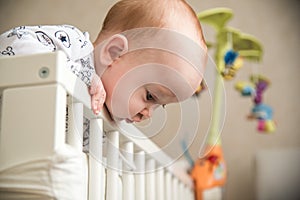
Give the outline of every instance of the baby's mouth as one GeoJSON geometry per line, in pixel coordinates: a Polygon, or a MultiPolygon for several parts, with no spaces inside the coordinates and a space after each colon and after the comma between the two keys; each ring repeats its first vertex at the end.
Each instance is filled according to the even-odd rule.
{"type": "Polygon", "coordinates": [[[104,115],[110,119],[112,121],[120,121],[125,120],[126,122],[132,124],[130,123],[134,123],[134,121],[128,118],[124,119],[126,118],[120,118],[113,116],[111,112],[109,110],[106,104],[104,104],[103,109],[104,113],[105,113],[104,115]]]}
{"type": "Polygon", "coordinates": [[[127,118],[128,119],[125,119],[127,123],[131,123],[135,122],[131,120],[127,118]]]}

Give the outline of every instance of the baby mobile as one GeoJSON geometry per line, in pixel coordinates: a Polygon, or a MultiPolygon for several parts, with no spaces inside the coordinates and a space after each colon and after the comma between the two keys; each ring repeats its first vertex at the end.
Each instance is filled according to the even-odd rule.
{"type": "MultiPolygon", "coordinates": [[[[262,54],[262,49],[259,42],[252,36],[239,33],[233,29],[228,29],[227,36],[228,49],[225,53],[224,58],[224,69],[220,72],[225,80],[232,80],[235,76],[238,70],[242,67],[244,58],[251,61],[257,62],[261,60],[262,54]],[[247,45],[251,49],[246,49],[247,45]],[[236,39],[233,41],[232,36],[236,39]]],[[[275,124],[273,120],[273,112],[272,108],[263,102],[263,94],[270,85],[268,78],[260,74],[255,73],[250,76],[250,82],[238,81],[235,85],[235,89],[243,96],[253,97],[253,104],[250,115],[248,115],[248,119],[253,119],[257,120],[257,130],[262,133],[271,133],[275,131],[275,124]]]]}
{"type": "MultiPolygon", "coordinates": [[[[203,199],[203,191],[217,186],[221,187],[225,184],[227,175],[226,165],[221,145],[221,140],[219,136],[220,132],[220,109],[224,100],[221,94],[221,88],[222,80],[228,81],[233,80],[240,69],[243,66],[244,60],[251,61],[261,61],[263,51],[260,42],[254,37],[250,35],[242,33],[238,30],[230,27],[226,27],[227,22],[232,18],[233,14],[232,10],[227,8],[216,8],[204,11],[198,14],[198,19],[204,24],[212,26],[216,32],[216,43],[211,43],[207,42],[209,48],[214,48],[215,52],[215,60],[218,72],[216,76],[214,92],[213,99],[214,97],[212,120],[211,126],[205,149],[206,153],[203,158],[198,158],[193,164],[191,175],[195,184],[195,195],[197,200],[203,199]]],[[[241,81],[237,82],[235,86],[236,90],[240,92],[242,96],[251,97],[253,102],[251,113],[248,118],[257,120],[257,130],[263,133],[272,133],[275,129],[275,124],[273,121],[273,113],[272,108],[263,102],[263,95],[266,89],[270,86],[270,82],[265,76],[253,73],[250,77],[250,82],[241,81]]],[[[207,88],[203,82],[196,93],[198,97],[207,88]]]]}
{"type": "Polygon", "coordinates": [[[275,123],[273,120],[273,111],[271,107],[263,102],[263,94],[264,92],[270,84],[270,81],[265,77],[261,75],[251,75],[250,78],[250,82],[246,82],[242,81],[237,82],[235,86],[236,90],[240,92],[242,96],[247,96],[252,97],[253,101],[253,106],[251,112],[251,114],[247,117],[250,119],[255,119],[258,121],[257,130],[263,133],[270,133],[275,131],[275,123]]]}

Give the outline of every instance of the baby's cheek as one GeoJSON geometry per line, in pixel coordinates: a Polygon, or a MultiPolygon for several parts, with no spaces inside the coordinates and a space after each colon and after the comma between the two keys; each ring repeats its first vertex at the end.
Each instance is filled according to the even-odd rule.
{"type": "Polygon", "coordinates": [[[106,103],[105,101],[105,103],[110,114],[116,118],[121,119],[131,118],[131,112],[135,112],[133,111],[131,111],[130,104],[128,98],[124,98],[124,96],[120,95],[115,95],[113,96],[109,93],[107,93],[106,103]]]}
{"type": "Polygon", "coordinates": [[[129,101],[129,106],[128,104],[129,109],[130,117],[135,116],[141,109],[141,107],[139,103],[135,101],[129,101]]]}
{"type": "Polygon", "coordinates": [[[130,119],[137,114],[142,111],[145,107],[145,103],[143,97],[143,96],[145,92],[143,88],[139,88],[133,92],[131,92],[126,88],[121,90],[120,88],[116,87],[112,90],[108,90],[111,88],[107,88],[106,91],[107,95],[106,104],[111,114],[117,118],[126,119],[126,118],[130,119]]]}

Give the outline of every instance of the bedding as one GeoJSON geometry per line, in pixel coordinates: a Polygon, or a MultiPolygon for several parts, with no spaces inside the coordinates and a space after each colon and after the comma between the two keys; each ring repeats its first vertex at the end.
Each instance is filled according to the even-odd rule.
{"type": "Polygon", "coordinates": [[[0,173],[0,199],[6,200],[13,199],[53,199],[76,200],[86,199],[86,191],[88,172],[87,158],[86,154],[79,152],[70,146],[66,145],[53,153],[53,155],[48,157],[30,161],[13,166],[3,170],[0,173]]]}

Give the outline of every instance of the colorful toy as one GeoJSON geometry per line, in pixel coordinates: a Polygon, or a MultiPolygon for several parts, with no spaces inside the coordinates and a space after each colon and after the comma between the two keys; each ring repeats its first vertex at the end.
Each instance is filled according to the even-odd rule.
{"type": "Polygon", "coordinates": [[[227,175],[226,172],[226,168],[225,161],[223,155],[222,149],[220,145],[217,145],[212,147],[208,147],[208,153],[204,158],[200,158],[196,161],[194,166],[191,172],[191,175],[194,181],[195,185],[195,195],[197,200],[202,200],[203,198],[203,191],[217,186],[223,186],[225,183],[227,175]]]}
{"type": "Polygon", "coordinates": [[[258,125],[257,127],[258,131],[263,132],[274,132],[276,126],[274,121],[273,120],[273,111],[271,107],[263,103],[263,94],[264,92],[270,84],[269,80],[267,78],[260,75],[254,75],[250,77],[251,83],[244,82],[240,82],[236,83],[235,88],[240,92],[242,96],[249,96],[253,97],[253,99],[254,105],[251,111],[251,114],[247,117],[250,119],[254,119],[258,120],[258,125]]]}
{"type": "Polygon", "coordinates": [[[236,74],[237,71],[241,68],[243,64],[243,60],[239,55],[239,53],[233,50],[229,50],[225,53],[224,57],[225,67],[223,71],[221,73],[225,80],[230,80],[234,78],[236,74]]]}
{"type": "Polygon", "coordinates": [[[240,81],[235,84],[235,89],[239,91],[240,92],[242,96],[253,96],[255,92],[255,85],[251,83],[242,81],[240,81]]]}
{"type": "Polygon", "coordinates": [[[261,103],[259,104],[255,104],[255,105],[252,109],[252,113],[249,117],[250,119],[254,118],[258,120],[258,124],[257,129],[262,132],[274,132],[275,130],[275,126],[276,126],[273,120],[272,121],[273,115],[273,111],[271,107],[265,104],[261,103]]]}

